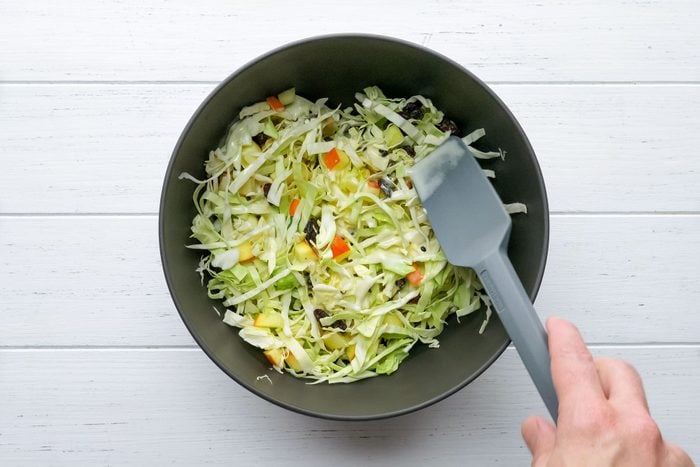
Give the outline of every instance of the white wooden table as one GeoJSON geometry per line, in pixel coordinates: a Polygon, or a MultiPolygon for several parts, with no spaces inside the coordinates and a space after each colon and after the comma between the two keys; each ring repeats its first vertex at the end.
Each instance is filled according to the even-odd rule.
{"type": "Polygon", "coordinates": [[[696,460],[700,459],[700,72],[700,5],[697,0],[529,2],[462,2],[455,0],[323,2],[239,1],[0,1],[0,372],[0,465],[318,465],[528,465],[529,456],[519,434],[519,424],[528,414],[545,412],[515,352],[510,348],[479,380],[440,404],[404,417],[371,423],[347,423],[319,420],[288,412],[250,394],[219,371],[195,345],[175,311],[162,277],[157,242],[157,207],[162,178],[173,145],[190,114],[219,81],[249,59],[291,40],[323,33],[350,32],[383,33],[426,45],[453,58],[486,80],[519,117],[541,161],[552,208],[549,262],[537,306],[543,316],[556,313],[577,322],[595,354],[619,356],[634,363],[644,378],[652,410],[666,437],[684,446],[696,460]]]}

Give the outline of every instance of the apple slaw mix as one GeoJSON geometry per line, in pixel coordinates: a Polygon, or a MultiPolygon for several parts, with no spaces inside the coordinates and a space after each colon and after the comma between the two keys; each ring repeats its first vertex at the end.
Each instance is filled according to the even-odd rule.
{"type": "MultiPolygon", "coordinates": [[[[198,183],[193,196],[197,212],[192,223],[192,235],[198,242],[187,247],[203,251],[198,270],[211,298],[224,301],[223,322],[240,329],[239,336],[262,351],[275,369],[320,382],[349,382],[395,371],[417,341],[434,348],[450,314],[462,317],[486,306],[482,332],[490,314],[490,303],[473,271],[448,264],[407,174],[410,167],[459,129],[428,99],[419,95],[404,99],[387,98],[377,86],[356,94],[357,104],[346,108],[330,108],[325,98],[310,102],[291,89],[242,109],[220,147],[211,151],[205,165],[207,180],[199,180],[184,172],[179,176],[198,183]]],[[[471,148],[477,158],[503,157],[502,151],[484,152],[471,148]]],[[[462,138],[468,146],[485,134],[481,128],[462,138]]],[[[510,212],[525,211],[523,204],[507,205],[510,212]]]]}

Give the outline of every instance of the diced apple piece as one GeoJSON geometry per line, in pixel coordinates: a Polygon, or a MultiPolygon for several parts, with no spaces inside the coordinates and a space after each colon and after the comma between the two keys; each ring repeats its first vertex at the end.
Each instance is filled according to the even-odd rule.
{"type": "Polygon", "coordinates": [[[383,134],[387,147],[393,147],[399,145],[403,141],[404,137],[400,130],[396,125],[391,124],[384,130],[383,134]]]}
{"type": "Polygon", "coordinates": [[[301,261],[314,261],[317,259],[317,255],[311,246],[305,241],[301,241],[294,245],[294,253],[295,257],[301,261]]]}
{"type": "Polygon", "coordinates": [[[282,317],[279,313],[272,311],[264,311],[256,316],[253,324],[257,327],[266,328],[281,328],[285,325],[282,317]]]}
{"type": "Polygon", "coordinates": [[[346,356],[349,361],[353,360],[355,356],[355,344],[352,344],[346,348],[346,356]]]}
{"type": "Polygon", "coordinates": [[[279,348],[272,349],[266,350],[263,353],[267,359],[272,365],[276,367],[280,367],[284,360],[283,350],[279,348]]]}
{"type": "Polygon", "coordinates": [[[238,246],[239,254],[239,262],[245,262],[250,260],[254,258],[252,250],[253,248],[251,242],[246,242],[238,246]]]}
{"type": "Polygon", "coordinates": [[[349,340],[345,335],[337,333],[332,333],[324,335],[323,340],[326,347],[330,350],[335,350],[344,348],[348,344],[349,340]]]}
{"type": "Polygon", "coordinates": [[[322,136],[327,137],[331,137],[335,134],[337,130],[337,126],[335,122],[332,117],[327,117],[322,123],[322,136]]]}
{"type": "Polygon", "coordinates": [[[302,371],[302,368],[299,362],[295,356],[291,352],[287,355],[286,360],[286,362],[289,367],[295,371],[300,372],[302,371]]]}
{"type": "Polygon", "coordinates": [[[292,104],[295,100],[296,95],[295,92],[295,88],[291,88],[284,91],[277,96],[279,101],[284,105],[286,106],[292,104]]]}

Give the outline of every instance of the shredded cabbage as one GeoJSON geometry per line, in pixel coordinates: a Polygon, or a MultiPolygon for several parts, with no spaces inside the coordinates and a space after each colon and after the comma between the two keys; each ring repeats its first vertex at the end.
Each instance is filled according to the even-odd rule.
{"type": "MultiPolygon", "coordinates": [[[[490,314],[489,301],[473,271],[448,264],[407,175],[410,167],[444,141],[457,128],[427,98],[389,99],[375,86],[355,95],[359,102],[345,109],[327,107],[325,98],[312,102],[287,89],[275,100],[262,101],[243,108],[220,148],[211,151],[205,165],[207,180],[199,180],[185,173],[179,177],[198,183],[193,198],[197,213],[192,222],[192,237],[199,242],[187,247],[205,252],[196,271],[207,279],[208,296],[224,302],[223,322],[240,329],[239,334],[248,344],[261,348],[275,369],[320,382],[345,383],[396,371],[416,342],[439,347],[438,337],[452,313],[459,318],[486,307],[484,326],[490,314]]],[[[462,139],[470,146],[486,133],[478,128],[462,139]]],[[[504,157],[504,153],[473,150],[477,158],[504,157]]],[[[526,212],[524,204],[508,205],[510,212],[526,212]]]]}

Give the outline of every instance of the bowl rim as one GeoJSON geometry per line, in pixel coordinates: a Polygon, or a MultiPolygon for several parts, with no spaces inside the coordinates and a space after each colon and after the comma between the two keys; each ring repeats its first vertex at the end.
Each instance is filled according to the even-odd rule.
{"type": "Polygon", "coordinates": [[[510,337],[474,372],[468,378],[451,388],[427,400],[401,409],[367,415],[342,415],[323,413],[278,400],[259,391],[253,386],[229,371],[216,355],[193,329],[185,315],[172,284],[164,239],[164,208],[166,203],[168,183],[171,178],[175,159],[184,141],[188,136],[194,124],[206,106],[234,79],[243,72],[269,57],[293,48],[310,43],[341,39],[365,39],[402,45],[435,56],[456,68],[482,87],[510,119],[532,157],[538,186],[542,194],[544,217],[543,253],[539,260],[536,277],[530,297],[533,302],[538,294],[543,278],[548,255],[550,230],[549,207],[544,178],[537,158],[530,142],[520,124],[508,107],[488,85],[465,67],[441,53],[424,46],[406,40],[384,35],[361,33],[338,33],[312,36],[289,42],[266,52],[250,60],[232,72],[217,85],[198,106],[183,129],[172,151],[163,180],[159,205],[158,222],[158,232],[161,263],[169,293],[180,317],[193,339],[204,352],[223,372],[240,385],[254,394],[278,406],[300,414],[323,419],[345,421],[361,421],[385,419],[408,414],[430,406],[447,398],[462,389],[483,374],[503,353],[511,342],[510,337]]]}

